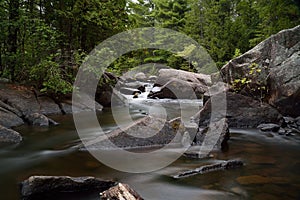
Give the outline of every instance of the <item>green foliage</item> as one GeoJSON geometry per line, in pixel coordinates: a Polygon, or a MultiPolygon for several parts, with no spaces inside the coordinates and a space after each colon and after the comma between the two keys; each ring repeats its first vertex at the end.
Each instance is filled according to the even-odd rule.
{"type": "Polygon", "coordinates": [[[267,71],[267,67],[263,66],[259,66],[258,64],[254,63],[252,63],[248,68],[248,72],[245,77],[238,78],[234,80],[231,84],[233,89],[236,93],[240,93],[243,92],[261,101],[262,102],[266,97],[268,93],[269,89],[267,83],[267,76],[268,78],[267,71]]]}
{"type": "Polygon", "coordinates": [[[233,58],[236,58],[242,55],[241,51],[239,50],[241,49],[236,48],[235,51],[233,58]]]}
{"type": "MultiPolygon", "coordinates": [[[[216,63],[219,68],[229,60],[240,55],[269,36],[283,29],[290,28],[300,24],[300,7],[295,0],[166,0],[51,0],[44,1],[36,0],[2,0],[0,4],[0,76],[5,77],[17,82],[34,85],[43,91],[63,94],[70,91],[70,86],[80,65],[88,53],[98,44],[111,36],[128,29],[153,26],[157,27],[168,28],[188,34],[206,49],[216,63]]],[[[154,49],[141,49],[124,55],[110,65],[109,70],[120,75],[138,66],[151,63],[163,64],[174,68],[195,71],[194,66],[200,66],[202,74],[215,72],[215,67],[211,64],[192,63],[192,60],[185,60],[193,50],[192,46],[182,45],[177,53],[154,49]]],[[[264,91],[264,84],[255,79],[265,73],[264,68],[256,69],[253,65],[249,70],[249,77],[243,77],[236,81],[236,87],[244,87],[255,83],[258,91],[264,91]]],[[[166,38],[162,35],[156,42],[169,42],[173,44],[182,44],[182,41],[176,41],[176,37],[166,38]]]]}
{"type": "Polygon", "coordinates": [[[49,94],[59,95],[60,94],[67,94],[72,92],[72,85],[69,80],[70,80],[70,77],[60,68],[58,63],[54,62],[53,59],[59,55],[51,55],[46,59],[42,61],[37,65],[33,66],[30,71],[30,81],[35,84],[37,88],[41,88],[40,90],[41,92],[45,92],[49,94]]]}

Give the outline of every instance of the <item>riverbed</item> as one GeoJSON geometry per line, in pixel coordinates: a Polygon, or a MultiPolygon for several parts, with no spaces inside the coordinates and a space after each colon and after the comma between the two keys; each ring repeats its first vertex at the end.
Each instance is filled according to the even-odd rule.
{"type": "MultiPolygon", "coordinates": [[[[120,172],[105,166],[87,152],[83,151],[78,151],[78,147],[81,143],[76,131],[71,114],[63,116],[53,116],[52,118],[59,122],[59,126],[47,128],[41,128],[26,126],[16,128],[24,136],[24,141],[18,145],[2,145],[0,149],[0,200],[19,200],[19,182],[33,175],[76,176],[92,176],[127,183],[147,200],[180,200],[184,199],[193,200],[200,200],[212,199],[216,200],[247,199],[263,200],[270,199],[300,199],[300,136],[281,136],[274,133],[263,133],[255,129],[231,129],[231,138],[229,142],[229,149],[225,152],[212,152],[213,158],[201,159],[191,159],[183,156],[169,166],[159,171],[145,174],[132,174],[120,172]],[[218,162],[230,159],[240,159],[245,162],[245,166],[241,168],[198,175],[178,180],[172,178],[171,176],[183,171],[196,168],[206,163],[218,162]]],[[[110,109],[104,109],[98,116],[104,131],[112,130],[117,127],[110,109]]],[[[53,197],[50,199],[79,200],[99,200],[99,194],[82,195],[59,197],[53,197]]],[[[148,113],[134,108],[131,113],[133,120],[143,117],[148,113]]],[[[174,111],[173,116],[179,113],[174,111]]]]}

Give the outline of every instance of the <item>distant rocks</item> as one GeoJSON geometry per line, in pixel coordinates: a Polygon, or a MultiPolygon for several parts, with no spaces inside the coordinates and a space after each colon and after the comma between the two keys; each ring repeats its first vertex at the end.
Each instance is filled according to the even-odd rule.
{"type": "Polygon", "coordinates": [[[209,75],[194,73],[180,70],[170,69],[160,69],[159,74],[155,82],[155,86],[161,86],[161,90],[156,92],[152,92],[147,96],[150,98],[157,98],[162,99],[166,98],[175,99],[194,99],[201,98],[204,93],[208,91],[208,87],[212,84],[211,79],[209,75]]]}
{"type": "Polygon", "coordinates": [[[209,75],[202,74],[184,71],[183,70],[169,69],[160,69],[158,73],[160,74],[158,76],[155,84],[164,85],[172,79],[177,79],[188,82],[193,83],[201,84],[205,86],[209,86],[212,84],[211,80],[211,76],[209,75]]]}
{"type": "Polygon", "coordinates": [[[292,136],[292,135],[296,134],[300,134],[300,117],[296,118],[288,117],[283,117],[281,120],[281,125],[269,123],[267,124],[260,124],[257,128],[264,132],[270,132],[277,133],[280,135],[292,136]]]}
{"type": "Polygon", "coordinates": [[[173,99],[200,99],[204,93],[208,90],[206,85],[203,85],[199,83],[196,83],[190,82],[175,78],[171,78],[166,84],[162,86],[160,91],[156,92],[152,92],[147,96],[150,98],[157,99],[155,98],[162,99],[166,98],[173,99]]]}
{"type": "Polygon", "coordinates": [[[262,131],[269,131],[276,132],[280,130],[280,126],[276,124],[268,123],[270,124],[260,124],[257,128],[261,130],[262,131]]]}

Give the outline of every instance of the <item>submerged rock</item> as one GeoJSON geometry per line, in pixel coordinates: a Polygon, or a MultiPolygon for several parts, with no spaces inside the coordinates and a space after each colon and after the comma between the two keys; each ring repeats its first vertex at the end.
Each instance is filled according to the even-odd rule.
{"type": "Polygon", "coordinates": [[[269,131],[276,132],[280,130],[280,126],[276,124],[270,123],[268,124],[260,124],[257,128],[261,130],[262,131],[269,131]]]}
{"type": "Polygon", "coordinates": [[[130,185],[120,183],[116,186],[112,187],[109,189],[101,193],[100,194],[100,200],[143,200],[143,198],[135,191],[128,186],[130,185]]]}
{"type": "Polygon", "coordinates": [[[56,176],[33,176],[26,180],[21,183],[21,195],[23,200],[34,199],[41,199],[53,196],[54,194],[57,195],[60,193],[67,193],[69,194],[79,192],[89,192],[93,191],[102,192],[108,189],[116,184],[115,182],[102,180],[97,178],[91,177],[80,177],[56,176]]]}
{"type": "Polygon", "coordinates": [[[22,136],[17,132],[11,129],[6,128],[0,125],[0,142],[3,143],[1,142],[8,143],[20,143],[22,140],[22,136]]]}
{"type": "Polygon", "coordinates": [[[244,164],[242,161],[238,160],[228,160],[230,161],[225,161],[220,163],[208,165],[202,166],[193,170],[187,171],[179,174],[172,177],[178,179],[180,178],[184,178],[195,175],[199,174],[203,174],[216,171],[232,169],[238,168],[243,166],[244,164]]]}

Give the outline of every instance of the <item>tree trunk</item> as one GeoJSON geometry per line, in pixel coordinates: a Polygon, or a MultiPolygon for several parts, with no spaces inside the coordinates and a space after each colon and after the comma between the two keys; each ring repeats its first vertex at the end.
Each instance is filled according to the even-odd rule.
{"type": "Polygon", "coordinates": [[[9,60],[9,64],[11,79],[11,81],[15,82],[15,68],[17,63],[16,61],[16,57],[18,46],[17,47],[18,35],[18,25],[17,25],[19,17],[19,0],[10,0],[9,3],[9,23],[8,40],[8,44],[9,60]]]}

